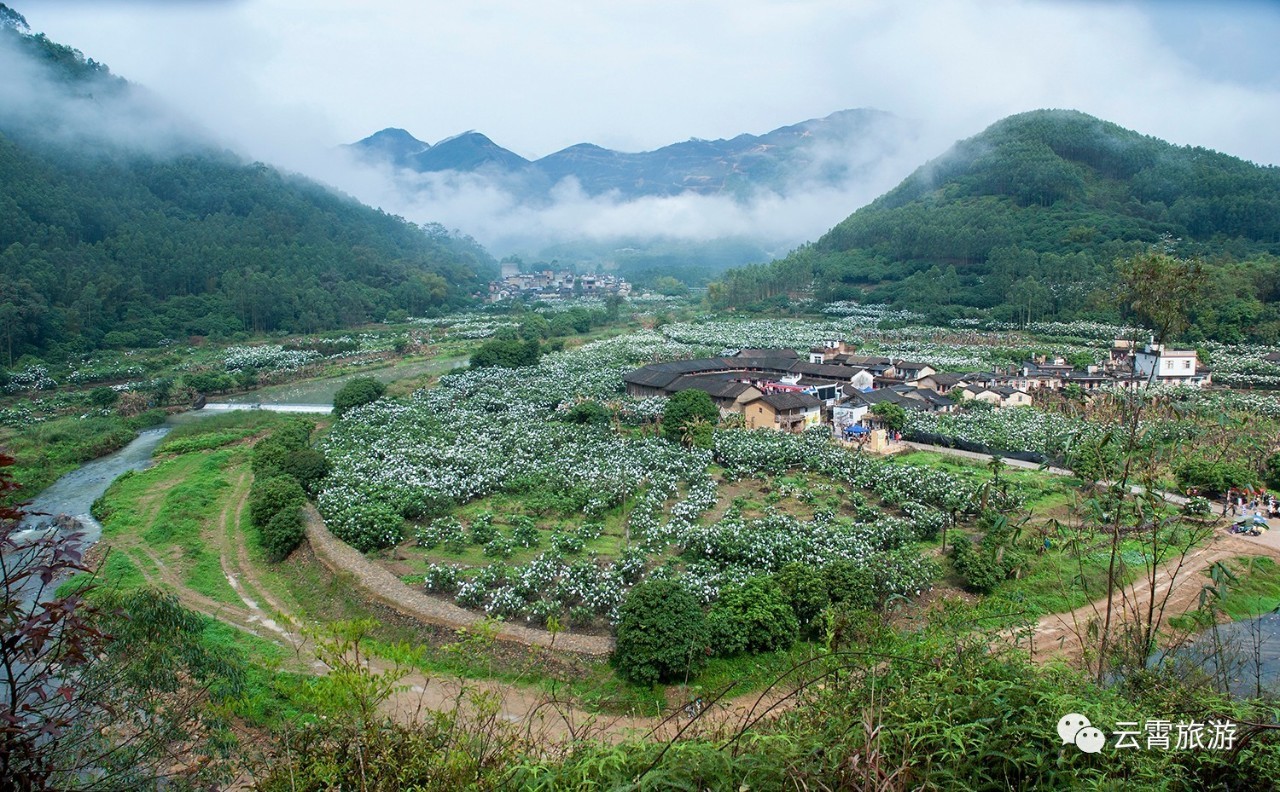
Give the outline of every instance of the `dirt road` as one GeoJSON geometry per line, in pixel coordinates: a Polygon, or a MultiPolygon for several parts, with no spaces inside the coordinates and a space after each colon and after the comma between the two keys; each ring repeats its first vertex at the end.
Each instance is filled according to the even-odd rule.
{"type": "MultiPolygon", "coordinates": [[[[1116,591],[1111,598],[1113,632],[1119,624],[1145,620],[1147,612],[1153,607],[1163,613],[1164,620],[1198,608],[1202,588],[1208,581],[1204,573],[1214,564],[1242,557],[1265,556],[1280,560],[1280,548],[1245,537],[1233,536],[1220,529],[1204,546],[1195,549],[1183,557],[1174,557],[1156,569],[1154,575],[1143,569],[1138,580],[1116,591]]],[[[1056,657],[1077,660],[1084,655],[1087,643],[1105,621],[1108,597],[1103,597],[1074,610],[1042,617],[1029,634],[1013,637],[1015,645],[1030,652],[1037,661],[1056,657]]]]}

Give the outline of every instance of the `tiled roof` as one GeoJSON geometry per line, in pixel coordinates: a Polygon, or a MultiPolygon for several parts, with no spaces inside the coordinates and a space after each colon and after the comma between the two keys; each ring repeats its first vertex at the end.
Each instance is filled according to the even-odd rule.
{"type": "Polygon", "coordinates": [[[811,394],[795,392],[786,392],[782,393],[771,393],[763,395],[761,399],[775,409],[779,411],[795,409],[808,409],[821,406],[822,402],[811,394]]]}
{"type": "Polygon", "coordinates": [[[674,393],[690,389],[701,390],[716,398],[734,399],[754,388],[750,384],[719,378],[697,375],[683,375],[666,386],[666,390],[674,393]]]}
{"type": "Polygon", "coordinates": [[[748,348],[739,350],[735,357],[789,358],[795,359],[799,356],[794,349],[784,348],[748,348]]]}

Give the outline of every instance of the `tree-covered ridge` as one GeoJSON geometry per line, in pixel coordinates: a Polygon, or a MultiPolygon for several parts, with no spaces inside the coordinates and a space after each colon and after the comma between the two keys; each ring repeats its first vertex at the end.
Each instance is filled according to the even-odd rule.
{"type": "Polygon", "coordinates": [[[0,47],[8,53],[50,53],[23,61],[48,76],[48,90],[70,81],[75,87],[19,116],[0,113],[0,362],[8,363],[26,353],[57,357],[105,346],[128,346],[193,335],[225,336],[240,331],[312,331],[382,319],[394,309],[417,313],[467,301],[490,275],[492,260],[474,241],[452,237],[439,225],[422,228],[332,192],[320,185],[191,141],[175,152],[172,139],[148,149],[144,124],[130,136],[131,87],[77,52],[11,26],[0,26],[0,47]],[[43,136],[37,123],[54,115],[73,135],[43,136]],[[92,119],[118,114],[121,129],[90,129],[79,111],[92,119]]]}
{"type": "Polygon", "coordinates": [[[818,299],[872,299],[930,311],[939,319],[962,314],[965,308],[994,308],[1007,319],[1024,321],[1106,316],[1093,297],[1108,290],[1114,278],[1114,261],[1164,239],[1176,239],[1179,255],[1204,257],[1214,274],[1205,308],[1196,315],[1190,334],[1236,340],[1246,337],[1273,339],[1280,333],[1280,260],[1280,168],[1259,166],[1203,148],[1179,147],[1073,111],[1050,110],[1008,117],[917,170],[896,188],[846,219],[817,241],[770,265],[737,271],[712,292],[721,304],[745,305],[813,287],[818,299]]]}

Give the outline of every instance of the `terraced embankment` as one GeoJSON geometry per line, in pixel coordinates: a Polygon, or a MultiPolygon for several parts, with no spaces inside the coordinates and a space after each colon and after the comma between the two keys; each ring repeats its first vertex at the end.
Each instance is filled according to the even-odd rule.
{"type": "MultiPolygon", "coordinates": [[[[316,574],[329,577],[305,607],[299,598],[306,595],[264,561],[253,541],[246,508],[252,479],[247,445],[160,459],[153,468],[130,476],[113,487],[104,500],[103,582],[110,585],[150,585],[173,593],[183,605],[257,640],[258,652],[273,646],[272,656],[282,669],[302,673],[326,673],[313,648],[317,608],[336,586],[360,601],[375,603],[430,627],[463,630],[481,621],[478,615],[415,591],[331,535],[313,511],[309,510],[308,542],[288,564],[305,565],[314,553],[316,574]]],[[[495,717],[517,726],[532,739],[550,743],[589,737],[614,741],[651,734],[667,737],[741,728],[765,713],[792,706],[791,686],[726,698],[707,708],[693,724],[679,705],[666,715],[648,717],[598,713],[538,686],[493,679],[471,679],[398,668],[387,659],[366,658],[370,671],[403,673],[398,689],[382,706],[385,713],[407,723],[458,707],[463,716],[495,717]]],[[[510,645],[528,645],[535,652],[569,652],[597,660],[611,649],[611,640],[602,636],[561,635],[504,624],[494,637],[510,645]]]]}
{"type": "MultiPolygon", "coordinates": [[[[473,626],[482,619],[477,613],[413,590],[389,572],[371,561],[329,532],[313,506],[305,509],[307,539],[319,560],[332,571],[347,575],[369,598],[392,608],[401,614],[425,623],[453,629],[465,629],[473,626]]],[[[558,650],[601,659],[613,650],[613,639],[602,636],[549,632],[501,622],[495,637],[500,640],[558,650]]]]}

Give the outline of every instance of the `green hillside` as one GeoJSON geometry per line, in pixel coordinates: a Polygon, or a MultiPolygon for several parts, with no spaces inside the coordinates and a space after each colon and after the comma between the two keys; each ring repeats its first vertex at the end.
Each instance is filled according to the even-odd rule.
{"type": "Polygon", "coordinates": [[[379,320],[395,309],[418,313],[466,302],[491,274],[493,260],[472,240],[452,237],[439,226],[422,228],[334,193],[322,186],[171,133],[155,133],[167,119],[140,99],[141,92],[75,50],[26,33],[19,20],[0,25],[0,54],[30,70],[31,99],[0,111],[0,363],[8,364],[27,352],[55,359],[97,348],[148,345],[192,335],[227,336],[240,331],[311,331],[379,320]]]}
{"type": "Polygon", "coordinates": [[[722,306],[776,305],[811,287],[819,300],[855,299],[894,303],[946,320],[983,307],[1010,321],[1105,317],[1115,261],[1156,243],[1171,244],[1178,255],[1204,258],[1212,273],[1212,290],[1190,333],[1236,341],[1247,337],[1275,340],[1280,332],[1280,171],[1200,148],[1179,147],[1073,111],[1046,110],[1008,117],[917,170],[896,188],[849,217],[818,240],[773,263],[734,271],[712,290],[712,299],[722,306]]]}

